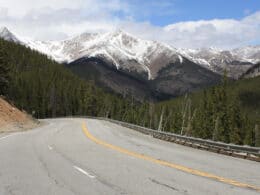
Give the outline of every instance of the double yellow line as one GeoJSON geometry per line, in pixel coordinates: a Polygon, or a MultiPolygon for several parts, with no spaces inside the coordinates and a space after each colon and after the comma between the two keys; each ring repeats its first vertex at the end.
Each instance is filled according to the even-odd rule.
{"type": "Polygon", "coordinates": [[[84,133],[89,139],[98,144],[111,149],[127,155],[141,159],[155,163],[161,165],[173,168],[187,173],[203,177],[212,179],[218,181],[235,186],[245,188],[251,189],[260,192],[260,187],[253,186],[248,184],[246,184],[230,179],[225,178],[215,175],[205,172],[197,170],[183,166],[165,161],[156,159],[152,157],[134,152],[125,149],[114,145],[110,144],[98,139],[91,134],[88,130],[85,124],[86,123],[82,123],[82,128],[84,133]]]}

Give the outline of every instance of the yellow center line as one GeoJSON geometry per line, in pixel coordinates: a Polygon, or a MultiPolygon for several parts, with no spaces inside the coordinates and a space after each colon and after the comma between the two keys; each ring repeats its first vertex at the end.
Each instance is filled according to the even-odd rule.
{"type": "Polygon", "coordinates": [[[243,183],[230,179],[224,178],[216,175],[201,171],[190,168],[176,164],[161,160],[156,159],[152,157],[134,152],[125,149],[114,145],[110,144],[98,139],[91,134],[88,130],[85,124],[86,123],[82,123],[82,129],[84,133],[89,139],[98,144],[111,149],[127,155],[141,159],[155,163],[161,165],[173,168],[184,172],[203,177],[208,178],[238,187],[247,188],[260,192],[260,187],[258,187],[243,183]]]}

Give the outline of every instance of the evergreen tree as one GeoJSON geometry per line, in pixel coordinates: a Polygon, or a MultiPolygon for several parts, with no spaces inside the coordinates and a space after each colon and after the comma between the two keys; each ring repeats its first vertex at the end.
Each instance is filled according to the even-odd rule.
{"type": "Polygon", "coordinates": [[[1,40],[0,41],[0,95],[4,95],[6,94],[9,83],[10,77],[10,70],[8,62],[7,64],[6,55],[4,49],[5,49],[3,44],[1,40]]]}
{"type": "Polygon", "coordinates": [[[255,128],[255,145],[256,147],[260,147],[260,129],[258,125],[256,123],[255,128]]]}
{"type": "Polygon", "coordinates": [[[180,111],[176,111],[178,112],[175,112],[173,122],[173,126],[172,124],[173,128],[173,132],[179,134],[181,133],[182,125],[182,113],[180,111]]]}
{"type": "Polygon", "coordinates": [[[243,144],[253,146],[254,142],[254,132],[253,128],[250,124],[250,122],[247,116],[246,115],[243,119],[243,129],[245,133],[244,132],[245,136],[244,134],[243,144]]]}
{"type": "Polygon", "coordinates": [[[238,144],[240,144],[244,143],[242,141],[242,118],[239,106],[239,103],[237,99],[233,98],[233,100],[229,109],[230,109],[229,112],[230,117],[229,118],[230,121],[229,122],[230,134],[229,132],[230,137],[229,139],[231,143],[238,144]]]}

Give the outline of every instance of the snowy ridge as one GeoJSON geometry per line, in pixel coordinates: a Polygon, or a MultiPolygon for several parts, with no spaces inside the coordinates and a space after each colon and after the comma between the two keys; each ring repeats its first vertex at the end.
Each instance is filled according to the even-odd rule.
{"type": "Polygon", "coordinates": [[[255,64],[260,62],[260,46],[248,46],[246,47],[238,48],[231,51],[233,55],[238,56],[240,56],[244,61],[248,61],[252,63],[256,63],[255,64]]]}
{"type": "Polygon", "coordinates": [[[231,50],[223,50],[215,48],[188,49],[177,49],[181,54],[190,60],[214,72],[221,74],[226,70],[227,70],[229,76],[236,78],[240,77],[244,73],[255,64],[260,61],[260,46],[249,46],[245,47],[231,50]]]}

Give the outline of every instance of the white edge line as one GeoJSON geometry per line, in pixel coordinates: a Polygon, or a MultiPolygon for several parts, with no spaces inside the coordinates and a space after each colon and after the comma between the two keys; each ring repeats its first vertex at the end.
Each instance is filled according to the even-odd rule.
{"type": "Polygon", "coordinates": [[[81,168],[76,166],[73,166],[73,168],[77,170],[90,178],[92,178],[92,179],[96,177],[92,175],[87,172],[81,168]]]}
{"type": "Polygon", "coordinates": [[[0,140],[7,139],[5,138],[11,137],[17,135],[15,134],[11,134],[13,135],[9,135],[2,137],[0,137],[0,140]]]}
{"type": "Polygon", "coordinates": [[[49,145],[48,144],[48,149],[51,150],[53,150],[53,148],[49,145]]]}

